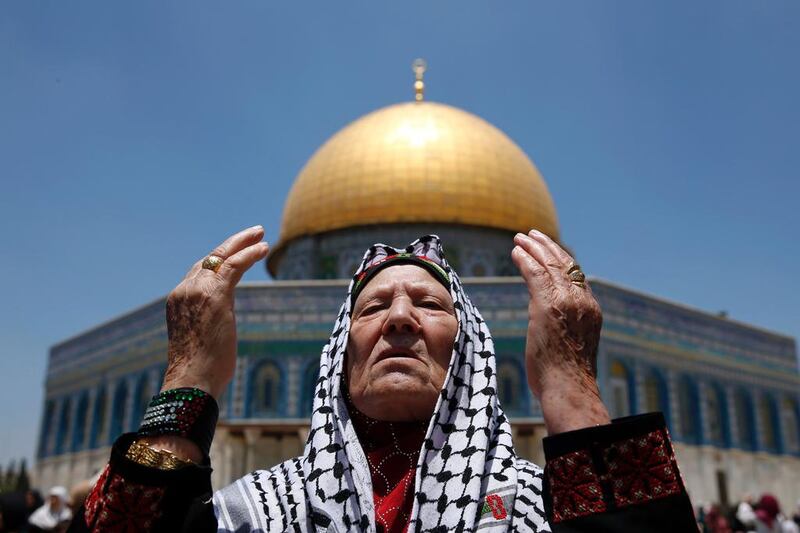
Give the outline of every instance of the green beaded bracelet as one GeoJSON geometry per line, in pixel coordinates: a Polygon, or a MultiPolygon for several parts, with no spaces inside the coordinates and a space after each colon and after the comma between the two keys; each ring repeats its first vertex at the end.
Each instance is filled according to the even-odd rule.
{"type": "Polygon", "coordinates": [[[215,430],[218,417],[218,405],[214,398],[206,392],[196,388],[181,388],[164,391],[152,398],[146,410],[138,433],[140,437],[175,435],[190,439],[198,445],[204,457],[208,455],[215,430]]]}

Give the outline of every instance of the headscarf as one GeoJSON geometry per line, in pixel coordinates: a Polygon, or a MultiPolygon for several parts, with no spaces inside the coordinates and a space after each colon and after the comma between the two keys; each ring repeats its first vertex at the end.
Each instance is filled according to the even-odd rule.
{"type": "Polygon", "coordinates": [[[779,504],[776,498],[772,494],[766,493],[761,496],[755,512],[757,518],[768,527],[772,527],[774,522],[780,511],[779,504]]]}
{"type": "Polygon", "coordinates": [[[542,469],[516,456],[512,441],[510,424],[500,405],[496,391],[496,372],[494,346],[488,327],[464,291],[459,278],[446,261],[439,238],[431,234],[417,240],[403,250],[379,243],[367,250],[340,309],[328,344],[323,348],[320,360],[320,376],[315,389],[311,427],[303,455],[266,470],[255,471],[215,494],[213,501],[220,531],[316,531],[321,532],[376,531],[374,501],[368,461],[358,439],[342,387],[354,283],[363,271],[392,255],[405,252],[435,262],[447,273],[459,327],[446,379],[428,426],[416,468],[414,492],[416,500],[411,514],[409,531],[420,532],[485,531],[549,531],[542,502],[542,469]]]}
{"type": "Polygon", "coordinates": [[[48,497],[55,496],[61,501],[60,509],[56,510],[51,507],[49,500],[32,514],[29,519],[30,524],[46,531],[52,530],[62,523],[68,521],[72,518],[72,513],[68,505],[68,493],[66,488],[62,486],[55,486],[48,492],[48,497]]]}
{"type": "Polygon", "coordinates": [[[732,533],[732,530],[726,518],[722,514],[718,506],[716,505],[709,505],[705,513],[703,520],[707,530],[710,533],[732,533]]]}

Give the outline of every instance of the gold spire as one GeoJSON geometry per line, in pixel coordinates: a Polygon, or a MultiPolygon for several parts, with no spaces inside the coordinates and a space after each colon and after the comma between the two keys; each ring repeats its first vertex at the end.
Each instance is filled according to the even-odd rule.
{"type": "Polygon", "coordinates": [[[412,69],[415,74],[415,81],[414,85],[415,93],[415,99],[418,103],[424,99],[424,86],[423,77],[428,65],[425,60],[421,58],[416,58],[412,64],[412,69]]]}

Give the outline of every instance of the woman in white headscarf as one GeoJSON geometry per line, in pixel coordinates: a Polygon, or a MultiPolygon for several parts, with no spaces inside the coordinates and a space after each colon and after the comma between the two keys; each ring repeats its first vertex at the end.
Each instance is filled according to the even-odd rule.
{"type": "Polygon", "coordinates": [[[54,486],[48,493],[47,501],[43,505],[33,512],[29,518],[29,523],[32,527],[32,531],[42,531],[49,532],[62,530],[64,524],[72,519],[72,513],[69,507],[67,488],[60,486],[54,486]]]}
{"type": "Polygon", "coordinates": [[[547,464],[545,471],[515,455],[510,426],[496,395],[494,344],[489,330],[445,258],[437,236],[425,236],[402,250],[379,244],[369,247],[352,281],[321,359],[310,432],[303,455],[266,470],[256,471],[211,496],[208,451],[217,415],[215,398],[226,388],[235,368],[236,344],[233,304],[234,289],[245,270],[267,254],[261,227],[237,233],[194,267],[167,300],[170,361],[162,392],[152,400],[139,432],[121,437],[115,444],[111,461],[73,526],[73,531],[113,531],[121,524],[139,530],[227,531],[374,531],[378,532],[433,531],[691,531],[696,526],[661,414],[643,415],[611,423],[599,395],[594,371],[602,315],[582,272],[559,246],[539,232],[516,235],[512,255],[531,293],[526,354],[529,385],[541,404],[549,436],[544,442],[547,464]]]}

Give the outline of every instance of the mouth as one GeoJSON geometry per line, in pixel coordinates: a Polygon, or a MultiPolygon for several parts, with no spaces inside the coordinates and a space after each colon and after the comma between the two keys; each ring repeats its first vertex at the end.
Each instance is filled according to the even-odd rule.
{"type": "Polygon", "coordinates": [[[410,359],[419,359],[418,355],[409,349],[397,348],[387,348],[379,353],[378,357],[376,358],[376,362],[378,362],[389,359],[399,359],[403,358],[410,359]]]}

